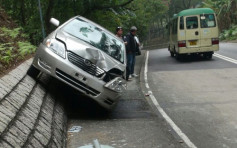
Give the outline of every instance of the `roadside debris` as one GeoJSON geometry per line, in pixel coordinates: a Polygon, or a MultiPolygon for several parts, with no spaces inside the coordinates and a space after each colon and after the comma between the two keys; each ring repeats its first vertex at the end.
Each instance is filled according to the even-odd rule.
{"type": "Polygon", "coordinates": [[[151,94],[151,92],[148,92],[144,95],[146,96],[150,96],[151,94]]]}
{"type": "Polygon", "coordinates": [[[82,128],[81,126],[74,126],[70,129],[68,129],[70,130],[67,132],[72,133],[80,132],[82,128]]]}

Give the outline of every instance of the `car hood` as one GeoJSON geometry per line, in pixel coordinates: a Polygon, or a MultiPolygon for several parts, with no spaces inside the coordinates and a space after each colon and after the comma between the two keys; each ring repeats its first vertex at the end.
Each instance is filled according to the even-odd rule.
{"type": "Polygon", "coordinates": [[[122,71],[124,71],[127,65],[120,62],[108,55],[104,52],[83,41],[66,33],[62,31],[60,31],[56,33],[56,38],[64,42],[66,45],[67,50],[72,52],[84,58],[89,60],[96,65],[106,71],[108,71],[114,68],[116,68],[122,71]]]}

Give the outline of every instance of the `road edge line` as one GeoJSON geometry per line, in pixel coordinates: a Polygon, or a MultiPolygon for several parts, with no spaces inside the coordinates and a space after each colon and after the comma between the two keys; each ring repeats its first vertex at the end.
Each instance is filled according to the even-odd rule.
{"type": "Polygon", "coordinates": [[[183,141],[188,147],[193,148],[197,148],[191,141],[182,131],[173,121],[163,109],[158,102],[154,95],[149,86],[147,74],[148,72],[148,63],[149,55],[149,51],[146,52],[145,66],[144,71],[144,75],[145,85],[148,90],[148,93],[150,98],[158,111],[162,116],[165,120],[171,127],[174,131],[183,141]]]}
{"type": "Polygon", "coordinates": [[[231,58],[226,56],[224,56],[220,54],[214,53],[214,56],[226,61],[236,64],[237,64],[237,60],[231,58]]]}

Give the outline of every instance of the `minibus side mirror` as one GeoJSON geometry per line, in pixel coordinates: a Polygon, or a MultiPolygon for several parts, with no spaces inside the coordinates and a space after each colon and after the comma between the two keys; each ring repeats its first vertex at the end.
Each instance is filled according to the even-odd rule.
{"type": "Polygon", "coordinates": [[[50,21],[50,23],[57,27],[58,27],[60,23],[59,20],[55,19],[56,18],[51,18],[50,21]]]}

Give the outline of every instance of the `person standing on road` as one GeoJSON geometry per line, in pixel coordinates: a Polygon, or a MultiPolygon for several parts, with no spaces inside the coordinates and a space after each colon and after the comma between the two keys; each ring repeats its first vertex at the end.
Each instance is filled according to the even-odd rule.
{"type": "Polygon", "coordinates": [[[120,38],[120,39],[124,41],[125,45],[127,44],[126,39],[127,38],[123,36],[123,28],[121,27],[117,27],[116,30],[116,34],[115,35],[120,38]]]}
{"type": "Polygon", "coordinates": [[[126,39],[127,44],[126,45],[127,61],[127,67],[126,80],[132,80],[132,77],[136,77],[139,76],[134,73],[135,62],[136,54],[136,53],[138,46],[138,45],[134,37],[136,36],[137,28],[134,26],[132,26],[129,33],[127,34],[126,39]]]}
{"type": "Polygon", "coordinates": [[[116,30],[116,34],[115,35],[121,39],[124,40],[122,34],[123,36],[123,31],[122,27],[117,27],[116,30]]]}

